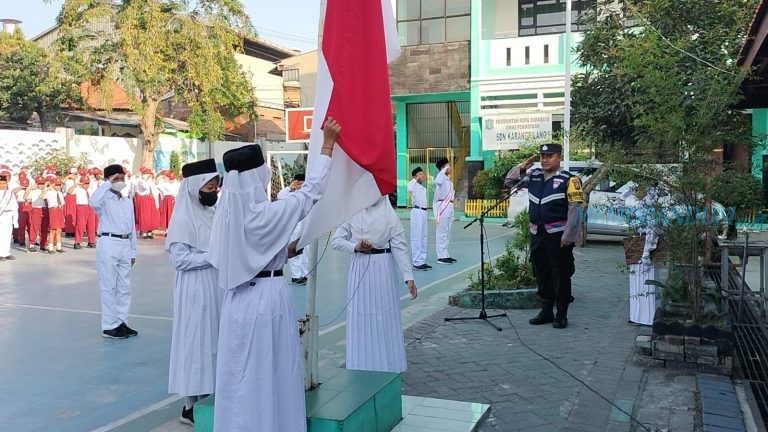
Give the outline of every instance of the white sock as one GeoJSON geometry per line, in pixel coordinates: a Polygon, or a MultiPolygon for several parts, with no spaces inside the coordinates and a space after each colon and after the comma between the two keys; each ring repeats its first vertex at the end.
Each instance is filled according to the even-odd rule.
{"type": "Polygon", "coordinates": [[[187,410],[192,409],[192,408],[194,404],[197,400],[198,399],[197,396],[189,396],[185,397],[185,407],[187,410]]]}
{"type": "Polygon", "coordinates": [[[56,246],[57,250],[62,250],[62,246],[61,243],[58,243],[56,246]]]}

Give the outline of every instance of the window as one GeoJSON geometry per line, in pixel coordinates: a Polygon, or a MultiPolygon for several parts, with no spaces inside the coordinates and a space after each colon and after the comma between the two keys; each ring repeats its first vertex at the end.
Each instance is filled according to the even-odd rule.
{"type": "Polygon", "coordinates": [[[429,44],[460,41],[468,41],[470,37],[470,0],[397,0],[397,9],[398,29],[401,45],[410,45],[429,44]]]}
{"type": "Polygon", "coordinates": [[[548,64],[549,62],[549,46],[550,45],[546,44],[543,47],[543,62],[544,64],[548,64]]]}
{"type": "MultiPolygon", "coordinates": [[[[561,33],[565,31],[566,15],[565,17],[566,5],[566,0],[519,0],[519,36],[561,33]]],[[[585,30],[577,24],[579,16],[595,8],[596,4],[596,0],[571,0],[572,6],[572,30],[576,31],[585,30]]]]}
{"type": "Polygon", "coordinates": [[[512,48],[508,47],[506,49],[506,66],[511,66],[511,49],[512,48]]]}
{"type": "Polygon", "coordinates": [[[524,52],[525,52],[524,64],[527,65],[531,64],[530,63],[530,46],[525,46],[524,52]]]}

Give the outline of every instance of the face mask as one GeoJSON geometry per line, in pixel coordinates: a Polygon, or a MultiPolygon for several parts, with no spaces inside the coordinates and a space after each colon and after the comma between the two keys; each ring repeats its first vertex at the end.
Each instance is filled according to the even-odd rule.
{"type": "Polygon", "coordinates": [[[199,191],[199,200],[202,205],[206,207],[211,207],[215,205],[217,201],[218,196],[218,192],[207,192],[199,191]]]}
{"type": "Polygon", "coordinates": [[[116,182],[111,184],[111,189],[117,192],[120,192],[125,188],[126,184],[127,183],[121,182],[116,182]]]}

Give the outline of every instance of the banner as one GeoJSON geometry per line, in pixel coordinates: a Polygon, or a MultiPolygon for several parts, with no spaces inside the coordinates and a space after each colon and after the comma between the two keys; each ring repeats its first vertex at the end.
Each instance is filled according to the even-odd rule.
{"type": "Polygon", "coordinates": [[[510,150],[517,149],[524,145],[529,144],[548,142],[552,140],[552,113],[511,113],[509,114],[495,114],[484,116],[483,121],[482,140],[483,150],[510,150]]]}

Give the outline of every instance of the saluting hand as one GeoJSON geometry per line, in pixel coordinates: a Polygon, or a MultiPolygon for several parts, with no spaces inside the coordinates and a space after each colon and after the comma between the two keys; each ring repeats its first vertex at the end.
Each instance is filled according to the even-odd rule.
{"type": "Polygon", "coordinates": [[[534,163],[538,156],[537,154],[534,154],[521,163],[520,162],[519,166],[521,170],[526,170],[530,168],[534,163]]]}

